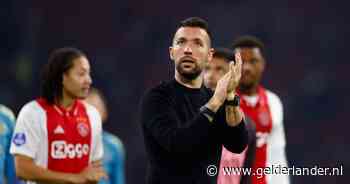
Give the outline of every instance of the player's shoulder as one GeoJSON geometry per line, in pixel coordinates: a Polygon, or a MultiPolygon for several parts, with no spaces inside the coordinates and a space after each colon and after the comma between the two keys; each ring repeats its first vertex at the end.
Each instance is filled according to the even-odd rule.
{"type": "Polygon", "coordinates": [[[172,81],[162,81],[157,85],[147,89],[143,96],[143,100],[154,99],[160,100],[167,99],[172,96],[173,91],[174,87],[174,85],[172,81]]]}
{"type": "Polygon", "coordinates": [[[119,137],[110,133],[106,131],[103,131],[103,139],[105,143],[118,149],[124,149],[123,143],[122,142],[119,138],[119,137]]]}
{"type": "Polygon", "coordinates": [[[79,100],[78,103],[80,103],[84,108],[85,106],[86,111],[89,113],[99,114],[96,108],[92,105],[84,101],[79,100]]]}
{"type": "Polygon", "coordinates": [[[122,143],[119,137],[113,134],[106,131],[104,131],[103,135],[106,139],[107,141],[108,139],[108,142],[114,145],[117,145],[118,147],[122,146],[122,143]]]}
{"type": "Polygon", "coordinates": [[[268,89],[266,89],[266,93],[269,103],[275,104],[282,105],[282,102],[279,96],[274,92],[268,89]]]}
{"type": "Polygon", "coordinates": [[[124,157],[125,153],[124,146],[122,142],[117,136],[110,133],[106,131],[103,131],[103,145],[104,143],[106,150],[104,151],[108,152],[113,153],[122,157],[124,157]]]}
{"type": "Polygon", "coordinates": [[[21,109],[19,113],[19,116],[33,116],[44,113],[45,111],[38,102],[37,100],[33,100],[31,101],[30,101],[24,105],[21,109]]]}
{"type": "Polygon", "coordinates": [[[16,121],[15,120],[15,116],[12,110],[4,105],[0,104],[0,113],[6,117],[12,122],[16,121]]]}
{"type": "Polygon", "coordinates": [[[35,100],[34,100],[27,103],[20,109],[16,122],[16,126],[19,127],[25,127],[29,126],[34,127],[36,127],[32,129],[36,131],[39,130],[42,125],[42,123],[40,122],[46,121],[46,110],[35,100]]]}
{"type": "Polygon", "coordinates": [[[101,129],[102,125],[100,124],[102,124],[102,120],[100,114],[96,108],[92,105],[84,101],[79,101],[80,104],[84,107],[85,107],[87,115],[90,120],[90,121],[97,122],[99,123],[92,123],[93,127],[97,127],[97,129],[101,129]]]}
{"type": "Polygon", "coordinates": [[[146,91],[146,95],[148,93],[164,93],[170,90],[172,86],[172,81],[161,81],[160,83],[150,88],[146,91]]]}
{"type": "Polygon", "coordinates": [[[267,91],[267,100],[271,110],[274,122],[273,120],[273,122],[277,124],[282,123],[283,119],[283,105],[280,99],[277,94],[271,91],[267,91]]]}
{"type": "MultiPolygon", "coordinates": [[[[2,138],[3,135],[7,135],[11,134],[12,130],[14,126],[14,117],[12,111],[5,106],[4,105],[0,105],[0,137],[2,138]]],[[[0,140],[0,156],[1,154],[1,142],[0,140]]]]}

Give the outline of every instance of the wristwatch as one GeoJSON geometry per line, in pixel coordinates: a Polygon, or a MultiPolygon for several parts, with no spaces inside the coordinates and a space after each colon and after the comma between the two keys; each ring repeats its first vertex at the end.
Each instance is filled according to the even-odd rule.
{"type": "Polygon", "coordinates": [[[206,116],[209,120],[211,123],[214,118],[215,114],[215,112],[214,112],[205,106],[202,106],[199,110],[201,111],[199,112],[206,116]]]}
{"type": "Polygon", "coordinates": [[[225,105],[235,106],[239,106],[240,104],[240,97],[237,95],[236,94],[233,100],[227,100],[225,101],[225,105]]]}

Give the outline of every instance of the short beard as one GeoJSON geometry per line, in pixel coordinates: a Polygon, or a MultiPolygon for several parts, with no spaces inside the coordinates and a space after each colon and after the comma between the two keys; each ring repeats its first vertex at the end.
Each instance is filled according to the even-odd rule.
{"type": "Polygon", "coordinates": [[[251,90],[257,85],[255,83],[251,83],[247,84],[240,83],[239,86],[239,90],[244,93],[248,93],[252,91],[251,90]]]}
{"type": "Polygon", "coordinates": [[[189,72],[185,71],[181,66],[181,64],[178,64],[176,67],[177,72],[186,80],[193,80],[197,78],[202,73],[202,69],[197,65],[195,65],[195,69],[194,67],[193,71],[189,72]]]}

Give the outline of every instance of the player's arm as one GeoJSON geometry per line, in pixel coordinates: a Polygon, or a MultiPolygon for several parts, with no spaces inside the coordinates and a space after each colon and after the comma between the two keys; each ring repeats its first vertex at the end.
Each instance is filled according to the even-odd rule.
{"type": "Polygon", "coordinates": [[[89,184],[97,184],[99,180],[108,178],[108,177],[103,168],[103,163],[102,161],[104,152],[103,148],[102,131],[102,121],[100,115],[96,109],[92,106],[91,105],[87,105],[88,114],[91,119],[92,124],[92,131],[93,139],[91,155],[90,161],[91,160],[90,164],[90,168],[97,168],[96,173],[93,173],[89,174],[90,181],[89,184]]]}
{"type": "Polygon", "coordinates": [[[248,137],[244,122],[243,113],[240,107],[233,106],[233,104],[225,103],[224,105],[225,100],[230,101],[234,100],[235,96],[235,90],[239,83],[240,78],[241,74],[242,61],[239,54],[236,54],[236,63],[231,62],[229,66],[230,70],[218,81],[214,94],[211,100],[206,105],[209,109],[216,113],[215,120],[219,125],[222,125],[221,133],[221,137],[222,143],[225,147],[225,148],[234,153],[239,153],[243,151],[247,144],[248,137]],[[217,110],[218,105],[214,105],[218,104],[225,107],[222,107],[217,110]]]}
{"type": "Polygon", "coordinates": [[[35,181],[41,183],[45,183],[52,184],[50,183],[59,184],[81,184],[89,182],[90,183],[96,183],[105,175],[101,166],[101,162],[96,162],[91,165],[78,174],[73,174],[54,171],[44,168],[39,166],[34,163],[33,159],[27,156],[16,154],[15,157],[15,161],[16,173],[19,178],[25,180],[35,181]]]}
{"type": "MultiPolygon", "coordinates": [[[[1,172],[0,177],[0,181],[4,180],[3,179],[3,175],[2,173],[6,172],[4,171],[5,169],[6,155],[2,153],[0,153],[0,174],[1,172]]],[[[5,150],[6,150],[5,139],[0,133],[0,151],[5,150]]],[[[0,121],[0,127],[2,128],[3,125],[1,124],[4,123],[0,121]]]]}
{"type": "MultiPolygon", "coordinates": [[[[243,167],[246,168],[252,168],[255,160],[256,144],[256,130],[254,122],[248,117],[245,117],[245,121],[247,129],[248,135],[248,147],[247,149],[243,167]]],[[[243,175],[241,178],[241,184],[250,184],[252,183],[251,178],[252,180],[252,177],[248,175],[243,175]]]]}
{"type": "Polygon", "coordinates": [[[7,183],[16,183],[17,178],[16,177],[14,163],[14,159],[12,155],[11,155],[9,151],[11,142],[11,137],[13,133],[15,124],[15,117],[12,111],[6,107],[4,106],[2,106],[0,111],[6,116],[7,126],[8,131],[6,137],[4,141],[6,142],[5,147],[5,167],[6,169],[4,173],[7,180],[7,183]]]}
{"type": "Polygon", "coordinates": [[[57,172],[51,171],[49,170],[36,165],[33,160],[33,159],[27,156],[16,154],[15,157],[15,162],[16,174],[20,179],[34,181],[41,183],[55,183],[59,184],[74,183],[79,183],[79,179],[78,176],[71,174],[57,172]]]}
{"type": "MultiPolygon", "coordinates": [[[[235,54],[235,61],[237,62],[231,62],[229,65],[229,73],[231,73],[229,84],[228,86],[226,100],[229,101],[233,101],[236,95],[235,94],[236,89],[239,83],[241,76],[242,65],[242,61],[240,53],[239,52],[235,54]]],[[[227,104],[229,105],[225,105],[226,117],[226,121],[229,126],[236,126],[241,123],[243,122],[244,113],[242,111],[239,106],[235,106],[231,105],[227,104]]]]}
{"type": "Polygon", "coordinates": [[[124,154],[120,156],[119,159],[119,165],[118,163],[117,168],[116,171],[117,169],[116,180],[114,180],[118,183],[123,184],[125,183],[125,158],[124,154]]]}
{"type": "Polygon", "coordinates": [[[232,105],[226,104],[225,104],[216,112],[212,121],[219,126],[220,126],[220,138],[221,142],[227,150],[228,150],[233,153],[241,153],[245,148],[247,144],[248,140],[248,134],[245,125],[243,116],[243,112],[241,111],[239,107],[236,107],[232,105]]]}
{"type": "Polygon", "coordinates": [[[115,170],[113,178],[110,178],[112,184],[113,183],[124,184],[125,182],[124,172],[125,154],[125,150],[123,145],[121,141],[117,138],[115,142],[116,142],[115,146],[115,150],[117,155],[115,156],[116,158],[114,161],[114,166],[115,170]]]}
{"type": "Polygon", "coordinates": [[[92,162],[89,168],[92,169],[92,173],[87,173],[87,178],[89,182],[89,184],[97,184],[100,180],[105,179],[109,178],[108,177],[104,170],[103,165],[102,159],[100,159],[92,162]]]}
{"type": "Polygon", "coordinates": [[[93,161],[91,164],[95,166],[102,166],[102,160],[95,160],[97,161],[93,161]]]}
{"type": "MultiPolygon", "coordinates": [[[[223,105],[225,101],[233,101],[235,97],[235,91],[237,86],[238,86],[241,76],[242,61],[239,53],[235,53],[236,63],[232,62],[229,65],[229,72],[224,75],[218,82],[213,96],[209,102],[205,105],[212,111],[217,112],[219,108],[223,105]]],[[[238,125],[242,122],[243,122],[243,114],[242,110],[238,107],[231,105],[227,104],[226,106],[225,104],[225,114],[226,118],[225,120],[228,126],[234,127],[238,125]]]]}

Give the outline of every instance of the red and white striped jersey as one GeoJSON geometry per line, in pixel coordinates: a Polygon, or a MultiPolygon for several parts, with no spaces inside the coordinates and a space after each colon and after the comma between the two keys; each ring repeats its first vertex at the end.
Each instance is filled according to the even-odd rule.
{"type": "Polygon", "coordinates": [[[94,107],[78,100],[75,101],[73,107],[68,111],[56,105],[50,105],[43,99],[38,99],[25,105],[20,111],[13,136],[10,150],[11,154],[21,154],[32,158],[37,165],[51,170],[69,173],[79,173],[92,162],[102,159],[103,154],[102,135],[102,125],[100,115],[94,107]]]}

